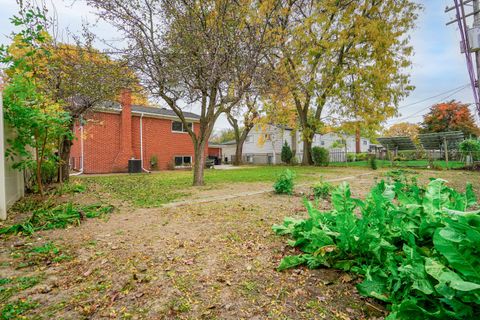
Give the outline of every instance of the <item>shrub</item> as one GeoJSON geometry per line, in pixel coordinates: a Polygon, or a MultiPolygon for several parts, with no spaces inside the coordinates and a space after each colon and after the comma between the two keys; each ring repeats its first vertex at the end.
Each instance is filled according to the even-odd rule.
{"type": "Polygon", "coordinates": [[[312,157],[315,164],[315,165],[320,166],[328,166],[329,162],[329,152],[327,149],[320,147],[313,147],[312,150],[312,157]]]}
{"type": "Polygon", "coordinates": [[[152,155],[150,159],[150,162],[151,170],[158,170],[158,159],[157,155],[152,155]]]}
{"type": "Polygon", "coordinates": [[[290,170],[288,169],[281,173],[281,174],[273,186],[275,193],[280,194],[291,194],[293,193],[294,181],[293,181],[295,174],[290,170]]]}
{"type": "Polygon", "coordinates": [[[369,158],[368,163],[369,161],[369,165],[372,170],[376,170],[378,169],[376,157],[375,155],[371,155],[369,158]]]}
{"type": "Polygon", "coordinates": [[[475,161],[480,159],[480,140],[472,139],[468,139],[459,144],[459,150],[461,151],[464,156],[472,156],[473,160],[475,160],[475,161]]]}
{"type": "Polygon", "coordinates": [[[283,163],[290,164],[291,162],[293,157],[293,153],[290,147],[287,142],[288,141],[285,141],[281,151],[281,159],[283,163]]]}
{"type": "Polygon", "coordinates": [[[326,182],[322,182],[315,184],[312,188],[313,194],[316,199],[324,199],[328,197],[333,189],[333,187],[330,183],[326,182]]]}
{"type": "Polygon", "coordinates": [[[357,153],[355,159],[355,161],[365,161],[369,159],[368,154],[369,153],[357,153]]]}
{"type": "Polygon", "coordinates": [[[286,218],[283,224],[272,227],[277,234],[290,236],[289,242],[301,250],[302,254],[284,257],[277,269],[282,270],[304,264],[310,268],[331,267],[359,274],[363,281],[356,286],[360,294],[386,302],[391,313],[386,319],[478,319],[480,308],[478,297],[480,286],[478,244],[480,237],[480,217],[478,211],[470,211],[478,206],[471,184],[467,184],[466,191],[462,193],[448,187],[443,179],[434,179],[426,187],[413,183],[403,183],[399,181],[392,183],[379,182],[373,187],[365,200],[353,199],[348,184],[344,183],[332,192],[332,209],[324,213],[306,201],[308,219],[286,218]]]}

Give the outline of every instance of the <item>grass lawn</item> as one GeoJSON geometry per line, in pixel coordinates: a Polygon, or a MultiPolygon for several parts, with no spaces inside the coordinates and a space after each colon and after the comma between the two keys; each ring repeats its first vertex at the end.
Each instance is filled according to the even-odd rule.
{"type": "MultiPolygon", "coordinates": [[[[193,176],[193,171],[161,171],[150,174],[126,175],[87,176],[75,178],[82,183],[86,183],[90,188],[96,187],[99,192],[106,193],[118,199],[130,201],[134,206],[141,207],[155,207],[172,201],[190,194],[193,176]]],[[[319,180],[323,172],[329,171],[342,170],[335,168],[305,167],[298,166],[294,167],[280,166],[256,166],[238,169],[228,170],[219,170],[211,169],[205,171],[205,188],[217,188],[227,184],[242,183],[273,183],[281,172],[287,169],[293,170],[296,175],[296,181],[299,182],[311,180],[315,175],[319,180]]]]}
{"type": "MultiPolygon", "coordinates": [[[[394,162],[394,167],[402,167],[423,168],[428,168],[429,164],[428,160],[411,160],[409,161],[398,161],[394,162]]],[[[336,166],[336,167],[340,166],[357,167],[369,167],[368,161],[358,161],[356,162],[348,162],[346,165],[344,162],[330,163],[331,166],[336,166]]],[[[464,162],[456,161],[449,161],[448,166],[451,169],[462,168],[466,165],[464,162]]],[[[391,162],[386,160],[377,160],[378,167],[387,168],[391,168],[392,166],[391,162]]],[[[434,161],[434,165],[442,168],[446,168],[446,161],[434,161]]]]}

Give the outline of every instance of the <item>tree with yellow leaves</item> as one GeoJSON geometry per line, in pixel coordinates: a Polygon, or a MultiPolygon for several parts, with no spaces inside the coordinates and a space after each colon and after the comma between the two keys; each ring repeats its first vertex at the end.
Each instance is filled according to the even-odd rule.
{"type": "Polygon", "coordinates": [[[289,92],[290,105],[296,110],[304,144],[303,164],[312,164],[311,153],[311,144],[314,135],[322,125],[322,116],[329,105],[330,112],[347,121],[363,122],[370,127],[375,127],[388,117],[395,114],[398,103],[412,88],[409,84],[409,76],[404,72],[410,65],[410,58],[412,51],[409,41],[408,33],[414,25],[419,5],[410,0],[365,0],[351,1],[333,0],[315,1],[294,0],[282,2],[277,21],[279,44],[278,49],[268,58],[278,74],[277,79],[282,79],[289,92]]]}

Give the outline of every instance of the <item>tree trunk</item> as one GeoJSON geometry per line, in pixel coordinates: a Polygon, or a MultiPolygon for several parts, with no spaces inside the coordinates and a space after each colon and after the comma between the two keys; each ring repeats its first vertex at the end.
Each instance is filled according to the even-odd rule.
{"type": "Polygon", "coordinates": [[[356,152],[357,154],[361,152],[360,131],[360,129],[358,125],[357,125],[355,137],[356,152]]]}
{"type": "Polygon", "coordinates": [[[194,148],[195,157],[194,168],[193,186],[202,186],[205,184],[204,181],[205,156],[205,143],[203,142],[202,142],[195,143],[194,148]]]}
{"type": "MultiPolygon", "coordinates": [[[[58,182],[65,182],[69,180],[70,169],[69,164],[70,157],[71,151],[71,147],[73,143],[71,137],[64,135],[60,144],[59,151],[59,163],[58,182]]],[[[69,125],[69,129],[73,138],[74,134],[74,123],[73,119],[69,125]]],[[[82,137],[79,138],[82,139],[82,137]]]]}
{"type": "Polygon", "coordinates": [[[241,139],[237,141],[235,157],[233,164],[234,166],[238,166],[242,165],[243,161],[242,157],[243,149],[243,144],[245,139],[241,139]]]}
{"type": "Polygon", "coordinates": [[[312,152],[312,140],[310,139],[305,139],[303,142],[303,150],[302,165],[313,165],[312,152]]]}

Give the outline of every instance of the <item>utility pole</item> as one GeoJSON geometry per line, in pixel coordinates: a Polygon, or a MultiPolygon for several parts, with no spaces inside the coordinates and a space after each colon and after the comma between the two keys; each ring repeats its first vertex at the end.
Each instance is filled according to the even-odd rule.
{"type": "MultiPolygon", "coordinates": [[[[473,10],[474,18],[473,27],[480,27],[480,0],[473,0],[473,10]]],[[[476,70],[477,72],[477,90],[479,90],[479,97],[480,95],[480,51],[475,51],[476,70]]]]}
{"type": "Polygon", "coordinates": [[[480,54],[480,0],[453,0],[454,6],[445,8],[445,12],[455,11],[456,15],[455,19],[447,23],[447,26],[454,23],[457,23],[461,37],[461,44],[462,52],[465,56],[475,104],[479,117],[480,115],[480,98],[479,100],[480,92],[480,54]],[[467,18],[473,16],[474,21],[473,24],[473,28],[469,28],[467,24],[467,18]],[[466,14],[465,5],[473,3],[473,11],[466,14]],[[472,53],[476,53],[473,60],[472,53]],[[473,61],[475,59],[476,69],[473,62],[473,61]]]}

